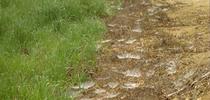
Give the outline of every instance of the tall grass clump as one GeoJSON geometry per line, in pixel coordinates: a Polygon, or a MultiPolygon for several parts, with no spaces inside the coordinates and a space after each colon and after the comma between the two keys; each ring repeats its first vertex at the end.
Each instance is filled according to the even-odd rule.
{"type": "Polygon", "coordinates": [[[60,100],[69,99],[68,93],[65,91],[70,84],[74,84],[86,80],[87,78],[85,71],[91,68],[96,63],[94,62],[95,56],[95,48],[96,42],[100,39],[101,35],[105,30],[105,28],[99,17],[107,14],[107,6],[105,0],[1,0],[0,3],[0,100],[60,100]]]}

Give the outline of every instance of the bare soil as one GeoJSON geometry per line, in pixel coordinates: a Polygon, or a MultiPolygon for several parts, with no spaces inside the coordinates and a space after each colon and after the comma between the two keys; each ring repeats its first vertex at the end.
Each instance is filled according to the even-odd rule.
{"type": "Polygon", "coordinates": [[[124,0],[123,6],[116,15],[105,20],[109,29],[105,36],[104,40],[99,45],[97,61],[97,69],[93,73],[94,86],[84,90],[84,92],[77,98],[80,100],[210,100],[210,54],[209,56],[210,51],[209,46],[210,46],[209,18],[209,0],[124,0]]]}

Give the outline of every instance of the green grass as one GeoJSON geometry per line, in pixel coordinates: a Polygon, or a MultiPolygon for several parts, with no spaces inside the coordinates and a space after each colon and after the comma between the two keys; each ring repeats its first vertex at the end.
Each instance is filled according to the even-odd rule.
{"type": "Polygon", "coordinates": [[[107,7],[107,3],[103,0],[1,0],[0,3],[0,100],[60,100],[69,99],[67,88],[73,84],[76,84],[89,78],[85,72],[85,71],[94,68],[96,49],[95,50],[96,43],[105,31],[105,27],[99,17],[107,15],[108,12],[107,7]]]}

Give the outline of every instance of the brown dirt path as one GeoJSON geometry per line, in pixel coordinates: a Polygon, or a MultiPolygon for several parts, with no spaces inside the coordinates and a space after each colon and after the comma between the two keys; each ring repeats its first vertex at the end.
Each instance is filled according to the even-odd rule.
{"type": "MultiPolygon", "coordinates": [[[[209,100],[210,82],[210,54],[209,56],[210,51],[209,47],[210,43],[209,39],[210,35],[208,28],[209,22],[209,4],[208,0],[130,0],[124,0],[124,5],[117,15],[106,20],[107,26],[109,30],[106,35],[104,40],[99,45],[99,49],[98,51],[99,55],[97,59],[97,69],[93,74],[93,81],[84,83],[79,87],[84,89],[84,92],[77,97],[78,100],[192,100],[209,100]]],[[[73,88],[77,90],[77,87],[73,88]]]]}

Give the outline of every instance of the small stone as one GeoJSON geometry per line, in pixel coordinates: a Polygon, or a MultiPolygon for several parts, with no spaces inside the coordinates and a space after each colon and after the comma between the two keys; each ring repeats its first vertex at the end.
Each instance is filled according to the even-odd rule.
{"type": "Polygon", "coordinates": [[[144,19],[137,19],[136,22],[139,22],[143,20],[144,19]]]}
{"type": "Polygon", "coordinates": [[[194,75],[195,71],[196,70],[191,70],[185,74],[184,77],[186,79],[187,79],[193,75],[194,75]]]}
{"type": "Polygon", "coordinates": [[[163,10],[161,11],[165,12],[169,10],[168,8],[161,9],[163,10]]]}
{"type": "Polygon", "coordinates": [[[112,41],[109,39],[107,40],[101,41],[101,43],[107,43],[112,41]]]}
{"type": "Polygon", "coordinates": [[[118,8],[117,9],[117,10],[121,10],[124,9],[120,7],[118,8]]]}
{"type": "Polygon", "coordinates": [[[135,39],[131,39],[127,41],[126,40],[126,44],[132,44],[138,40],[135,39]]]}
{"type": "Polygon", "coordinates": [[[106,77],[99,77],[95,79],[97,80],[106,80],[111,78],[108,76],[106,77]]]}
{"type": "Polygon", "coordinates": [[[193,50],[194,46],[192,45],[193,46],[189,46],[188,49],[193,50]]]}
{"type": "Polygon", "coordinates": [[[132,32],[141,33],[142,31],[142,29],[138,28],[134,29],[133,28],[132,32]]]}
{"type": "Polygon", "coordinates": [[[179,88],[183,86],[183,81],[179,79],[179,80],[174,81],[173,83],[175,86],[175,88],[179,88]]]}
{"type": "Polygon", "coordinates": [[[111,89],[112,87],[112,89],[117,87],[119,84],[118,82],[110,82],[107,84],[111,89]]]}
{"type": "Polygon", "coordinates": [[[160,33],[158,32],[153,33],[157,35],[160,33]]]}
{"type": "Polygon", "coordinates": [[[117,97],[119,94],[120,93],[105,93],[107,94],[103,97],[109,99],[117,97]]]}
{"type": "Polygon", "coordinates": [[[108,24],[109,27],[115,27],[117,25],[115,24],[108,24]]]}
{"type": "Polygon", "coordinates": [[[120,39],[116,41],[121,42],[125,41],[125,39],[124,39],[120,39]]]}
{"type": "Polygon", "coordinates": [[[106,92],[106,90],[102,89],[97,89],[93,92],[96,94],[101,94],[106,92]]]}
{"type": "Polygon", "coordinates": [[[128,53],[124,53],[126,54],[117,55],[117,58],[120,59],[140,59],[140,56],[139,55],[135,55],[128,53]]]}
{"type": "Polygon", "coordinates": [[[141,75],[140,71],[137,69],[131,69],[133,70],[128,70],[125,72],[123,74],[128,77],[140,77],[141,75]]]}
{"type": "Polygon", "coordinates": [[[94,86],[95,84],[95,82],[90,81],[88,82],[83,83],[79,86],[75,86],[71,88],[75,89],[88,89],[94,86]]]}
{"type": "Polygon", "coordinates": [[[176,66],[177,68],[175,61],[169,61],[166,65],[167,69],[165,70],[169,73],[167,74],[175,74],[176,72],[176,66]]]}
{"type": "Polygon", "coordinates": [[[197,33],[197,35],[201,35],[205,33],[199,32],[201,33],[197,33]]]}
{"type": "Polygon", "coordinates": [[[154,75],[155,73],[155,71],[153,70],[149,70],[146,74],[147,77],[150,77],[154,75]]]}
{"type": "Polygon", "coordinates": [[[121,98],[120,96],[120,99],[125,99],[126,97],[124,94],[121,98]]]}
{"type": "Polygon", "coordinates": [[[133,89],[139,87],[139,84],[138,83],[134,83],[128,82],[129,83],[124,83],[124,86],[123,84],[122,88],[129,89],[133,89]]]}

